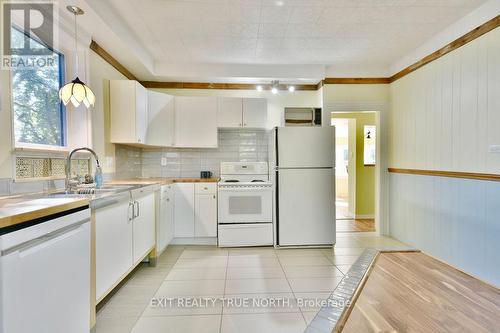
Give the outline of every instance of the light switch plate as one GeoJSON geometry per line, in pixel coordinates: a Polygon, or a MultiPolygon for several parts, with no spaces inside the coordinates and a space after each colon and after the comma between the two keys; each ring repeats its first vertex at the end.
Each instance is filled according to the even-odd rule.
{"type": "Polygon", "coordinates": [[[500,153],[500,145],[490,145],[488,151],[490,153],[500,153]]]}
{"type": "Polygon", "coordinates": [[[167,159],[166,157],[162,157],[161,160],[161,166],[166,166],[167,164],[167,159]]]}

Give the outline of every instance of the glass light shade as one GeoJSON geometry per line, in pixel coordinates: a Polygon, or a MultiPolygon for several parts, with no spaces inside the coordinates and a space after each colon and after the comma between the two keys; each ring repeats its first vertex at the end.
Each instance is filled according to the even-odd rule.
{"type": "Polygon", "coordinates": [[[59,90],[59,96],[65,106],[70,102],[76,107],[80,106],[82,102],[87,108],[93,107],[95,103],[95,96],[91,89],[87,86],[77,77],[76,79],[65,85],[59,90]]]}

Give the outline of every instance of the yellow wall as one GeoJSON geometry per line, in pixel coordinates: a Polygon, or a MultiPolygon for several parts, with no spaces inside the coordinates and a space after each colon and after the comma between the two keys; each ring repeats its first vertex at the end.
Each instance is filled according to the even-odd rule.
{"type": "Polygon", "coordinates": [[[90,50],[90,78],[91,86],[96,96],[96,101],[94,109],[92,111],[92,135],[93,147],[101,160],[101,164],[104,173],[113,173],[115,170],[115,145],[110,143],[110,111],[109,88],[109,80],[116,79],[125,79],[127,78],[110,65],[94,52],[90,50]]]}
{"type": "Polygon", "coordinates": [[[365,113],[332,113],[332,118],[345,118],[356,119],[356,211],[356,215],[374,215],[375,211],[375,166],[365,166],[363,161],[364,155],[364,125],[376,125],[375,112],[367,112],[365,113]]]}

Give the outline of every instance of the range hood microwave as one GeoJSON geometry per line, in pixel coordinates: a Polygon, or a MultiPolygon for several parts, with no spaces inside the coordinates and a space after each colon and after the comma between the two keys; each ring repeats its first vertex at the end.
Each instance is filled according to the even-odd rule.
{"type": "Polygon", "coordinates": [[[321,126],[321,115],[322,108],[303,107],[285,107],[285,126],[321,126]]]}

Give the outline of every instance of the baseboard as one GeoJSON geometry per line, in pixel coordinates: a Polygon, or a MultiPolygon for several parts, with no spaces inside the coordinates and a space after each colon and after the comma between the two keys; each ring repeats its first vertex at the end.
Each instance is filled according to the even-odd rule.
{"type": "Polygon", "coordinates": [[[372,214],[357,214],[356,216],[355,214],[355,219],[373,219],[376,217],[372,214]]]}
{"type": "Polygon", "coordinates": [[[181,238],[175,238],[171,241],[170,245],[217,245],[217,238],[215,237],[204,237],[198,238],[189,237],[183,238],[185,237],[181,238]]]}

